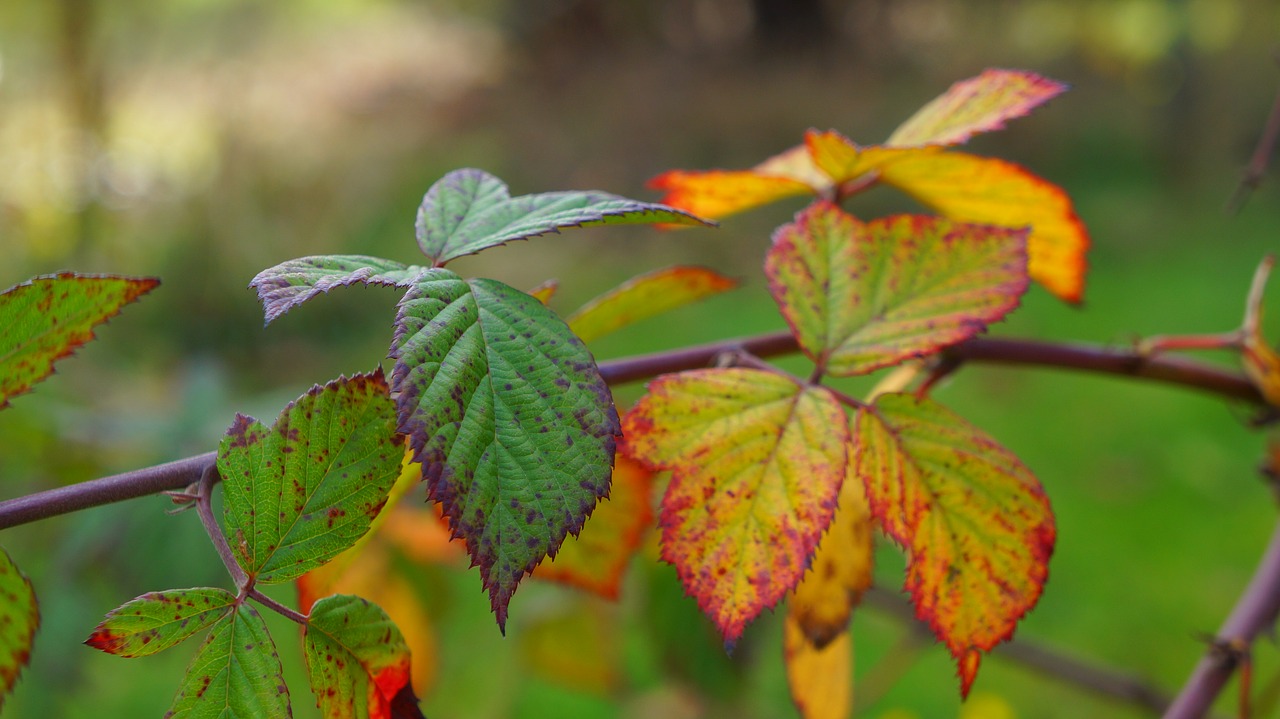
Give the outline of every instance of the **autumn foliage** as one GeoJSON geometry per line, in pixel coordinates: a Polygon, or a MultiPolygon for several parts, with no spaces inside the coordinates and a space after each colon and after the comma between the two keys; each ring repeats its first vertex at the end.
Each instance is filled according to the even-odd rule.
{"type": "MultiPolygon", "coordinates": [[[[962,695],[968,695],[985,653],[1011,637],[1044,588],[1056,533],[1050,504],[1032,471],[991,437],[931,397],[934,358],[1015,311],[1032,281],[1069,303],[1083,299],[1088,236],[1064,191],[1020,166],[954,150],[975,134],[997,130],[1064,91],[1065,85],[1025,71],[992,70],[953,86],[878,144],[858,144],[834,130],[805,132],[801,143],[747,170],[671,171],[653,179],[665,196],[656,204],[595,192],[560,192],[515,196],[494,176],[472,168],[449,173],[426,192],[415,225],[420,264],[356,255],[303,257],[266,269],[252,280],[268,323],[333,288],[362,283],[400,291],[385,376],[381,369],[317,386],[284,409],[271,425],[240,415],[231,422],[212,473],[182,500],[197,507],[233,579],[234,589],[194,588],[147,593],[110,612],[85,643],[121,657],[145,656],[205,632],[169,716],[286,716],[292,710],[274,645],[255,604],[286,614],[300,625],[311,686],[324,717],[420,717],[412,685],[429,682],[409,659],[427,625],[398,578],[370,574],[392,544],[439,562],[464,554],[477,569],[500,630],[505,630],[515,591],[529,574],[616,599],[622,575],[656,517],[661,556],[731,649],[756,617],[786,601],[784,659],[795,702],[805,717],[844,716],[850,711],[851,615],[872,579],[872,547],[878,534],[900,546],[909,559],[903,585],[920,617],[955,657],[962,695]],[[771,202],[797,197],[809,200],[773,237],[762,268],[782,320],[812,368],[798,377],[745,352],[728,353],[711,367],[655,377],[637,404],[620,414],[588,343],[641,319],[734,288],[734,281],[701,267],[673,267],[643,274],[562,318],[552,307],[554,283],[526,292],[493,279],[463,277],[445,266],[460,257],[571,228],[618,223],[697,226],[771,202]],[[861,218],[849,210],[858,194],[879,184],[904,192],[938,214],[861,218]],[[825,381],[903,367],[866,398],[851,397],[825,381]],[[257,586],[288,581],[299,586],[299,611],[266,600],[257,586]],[[399,500],[421,480],[436,509],[407,506],[399,500]],[[213,519],[208,492],[220,478],[224,497],[221,521],[213,519]]],[[[0,311],[21,313],[30,302],[66,301],[76,322],[20,329],[25,354],[0,353],[0,406],[48,373],[50,363],[92,336],[88,329],[154,285],[153,281],[62,276],[20,286],[0,297],[0,311]]],[[[12,613],[21,630],[0,636],[0,690],[12,686],[37,623],[34,596],[12,613]]],[[[5,554],[0,589],[31,593],[5,554]]],[[[1269,373],[1272,358],[1259,353],[1256,373],[1269,373]]]]}

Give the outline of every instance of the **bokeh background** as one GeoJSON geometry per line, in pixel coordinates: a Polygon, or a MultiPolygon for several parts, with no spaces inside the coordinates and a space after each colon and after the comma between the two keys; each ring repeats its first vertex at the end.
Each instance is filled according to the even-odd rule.
{"type": "MultiPolygon", "coordinates": [[[[996,334],[1124,344],[1143,334],[1226,331],[1237,326],[1251,272],[1263,254],[1280,249],[1280,184],[1268,179],[1237,215],[1225,212],[1279,85],[1280,7],[1268,0],[493,0],[413,2],[190,0],[148,3],[56,0],[0,4],[0,286],[59,269],[161,276],[163,286],[107,326],[51,379],[0,416],[0,494],[8,497],[211,450],[238,410],[267,419],[314,383],[375,366],[386,352],[395,294],[368,288],[334,292],[265,329],[247,282],[261,269],[299,255],[354,252],[414,261],[413,216],[425,188],[453,167],[479,166],[507,180],[515,193],[590,188],[654,200],[644,181],[669,168],[745,167],[798,142],[805,128],[836,128],[858,141],[873,143],[950,84],[992,66],[1027,68],[1070,83],[1074,90],[1005,131],[976,139],[969,149],[1014,160],[1068,189],[1094,238],[1086,303],[1068,308],[1037,287],[996,334]]],[[[1247,580],[1275,521],[1275,497],[1257,473],[1267,436],[1248,427],[1249,410],[1180,389],[1058,372],[967,367],[936,395],[1014,449],[1043,481],[1058,513],[1059,539],[1045,596],[1017,635],[1173,690],[1183,681],[1247,580]]],[[[476,574],[455,561],[420,566],[401,554],[387,560],[408,579],[430,628],[421,689],[428,717],[793,717],[781,664],[780,616],[762,616],[730,658],[652,547],[632,565],[619,603],[532,581],[515,596],[507,638],[498,635],[476,574]]],[[[79,646],[104,612],[147,590],[228,583],[193,515],[167,516],[165,499],[144,499],[10,530],[0,540],[35,582],[44,618],[31,665],[4,711],[10,717],[159,717],[167,708],[196,642],[145,659],[121,660],[79,646]]],[[[601,228],[536,239],[455,263],[459,271],[530,288],[553,276],[563,282],[554,306],[566,311],[631,275],[673,263],[703,263],[745,280],[738,292],[630,329],[595,346],[600,358],[782,327],[758,272],[771,229],[800,207],[799,200],[731,219],[715,232],[601,228]]],[[[968,704],[960,705],[951,658],[893,617],[867,607],[854,618],[859,717],[1136,717],[1149,715],[1031,672],[997,653],[986,662],[968,704]]],[[[294,626],[274,621],[298,716],[313,716],[294,626]]],[[[1265,716],[1279,716],[1280,656],[1265,639],[1257,645],[1255,683],[1265,716]]],[[[880,189],[849,205],[863,216],[914,209],[907,200],[880,189]]],[[[902,557],[889,545],[879,550],[879,586],[901,587],[902,557]]]]}

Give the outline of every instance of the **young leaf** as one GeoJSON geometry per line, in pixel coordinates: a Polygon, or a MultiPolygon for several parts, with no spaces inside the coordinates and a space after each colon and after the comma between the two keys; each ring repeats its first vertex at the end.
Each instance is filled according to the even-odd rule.
{"type": "Polygon", "coordinates": [[[659,377],[650,384],[648,394],[629,412],[624,423],[626,453],[658,469],[670,469],[673,475],[661,507],[662,559],[675,565],[682,583],[732,647],[748,623],[765,608],[772,606],[800,581],[821,536],[830,523],[846,470],[847,429],[843,411],[836,399],[822,387],[804,386],[773,372],[741,368],[693,371],[659,377]]]}
{"type": "Polygon", "coordinates": [[[923,107],[894,131],[885,144],[891,146],[915,146],[928,144],[949,145],[964,143],[974,134],[1003,129],[1005,121],[1026,115],[1032,110],[1068,89],[1065,84],[1026,71],[989,69],[975,77],[953,84],[949,90],[923,107]]]}
{"type": "Polygon", "coordinates": [[[473,168],[452,171],[432,186],[424,197],[417,216],[416,229],[419,248],[438,268],[453,259],[515,240],[522,240],[572,227],[617,224],[710,224],[681,210],[598,192],[557,192],[510,197],[506,184],[490,174],[473,168]]]}
{"type": "Polygon", "coordinates": [[[846,631],[852,611],[873,580],[873,522],[862,484],[858,481],[845,481],[841,488],[838,506],[828,531],[821,541],[812,559],[810,570],[796,587],[788,600],[790,621],[794,621],[814,648],[821,649],[846,631]]]}
{"type": "Polygon", "coordinates": [[[128,602],[109,613],[84,643],[109,654],[125,657],[140,657],[156,653],[179,643],[226,617],[236,607],[236,596],[225,590],[214,588],[196,588],[147,593],[128,602]]]}
{"type": "Polygon", "coordinates": [[[79,275],[72,273],[62,273],[52,276],[37,277],[0,292],[0,410],[8,406],[10,399],[25,392],[52,373],[54,363],[95,337],[93,328],[117,314],[121,308],[159,285],[159,279],[79,275]]]}
{"type": "Polygon", "coordinates": [[[410,682],[410,658],[408,648],[398,628],[379,607],[359,597],[347,595],[335,595],[320,600],[312,607],[305,631],[304,650],[311,687],[324,719],[396,719],[423,718],[410,682]]]}
{"type": "Polygon", "coordinates": [[[587,590],[608,599],[618,599],[623,575],[653,519],[650,500],[653,476],[651,472],[625,456],[618,456],[614,470],[609,499],[601,502],[579,536],[567,538],[554,559],[544,559],[535,571],[535,578],[560,582],[587,590]]]}
{"type": "Polygon", "coordinates": [[[607,496],[618,422],[612,399],[589,351],[556,314],[532,297],[495,280],[464,280],[448,270],[434,269],[422,275],[400,304],[391,356],[397,359],[392,378],[400,421],[399,430],[408,436],[433,498],[441,504],[456,536],[464,537],[473,562],[478,565],[500,628],[505,626],[508,603],[520,580],[559,547],[567,534],[577,534],[599,498],[607,496]]]}
{"type": "Polygon", "coordinates": [[[225,491],[224,528],[242,567],[259,582],[272,583],[292,580],[332,558],[361,539],[383,506],[399,471],[403,454],[396,435],[394,409],[380,369],[374,373],[335,380],[322,387],[317,386],[284,408],[270,430],[255,419],[239,415],[220,445],[217,463],[225,491]]]}
{"type": "Polygon", "coordinates": [[[567,319],[569,326],[581,340],[589,342],[643,319],[689,304],[705,297],[731,289],[738,285],[735,281],[706,268],[690,266],[673,266],[638,276],[588,302],[567,319]]]}
{"type": "Polygon", "coordinates": [[[292,717],[288,693],[276,649],[261,615],[249,604],[236,604],[229,614],[216,623],[192,660],[174,702],[164,719],[253,719],[259,717],[292,717]]]}
{"type": "Polygon", "coordinates": [[[813,644],[793,614],[788,614],[784,624],[784,661],[791,695],[803,719],[847,719],[852,712],[853,648],[849,632],[844,629],[823,646],[813,644]]]}
{"type": "Polygon", "coordinates": [[[1054,516],[1038,481],[1016,457],[980,430],[933,401],[904,394],[884,394],[871,407],[858,412],[854,422],[857,473],[865,483],[871,508],[886,533],[911,553],[905,586],[915,604],[918,618],[926,621],[958,661],[962,695],[967,695],[984,652],[1011,637],[1019,619],[1035,605],[1042,591],[1055,538],[1054,516]]]}
{"type": "Polygon", "coordinates": [[[24,576],[5,550],[0,547],[0,607],[0,709],[16,683],[22,668],[28,664],[35,634],[40,624],[40,612],[33,588],[28,578],[24,576]]]}
{"type": "Polygon", "coordinates": [[[332,288],[359,283],[370,285],[408,287],[412,281],[424,268],[375,257],[352,255],[326,255],[300,258],[287,261],[259,273],[248,286],[255,289],[264,308],[265,323],[268,324],[293,308],[332,288]]]}
{"type": "Polygon", "coordinates": [[[1015,308],[1027,285],[1024,231],[989,226],[961,224],[924,216],[896,216],[863,224],[831,203],[820,201],[798,214],[795,221],[778,229],[764,265],[772,293],[803,350],[823,370],[841,376],[860,374],[897,363],[906,358],[926,355],[974,336],[1015,308]]]}
{"type": "Polygon", "coordinates": [[[1280,355],[1267,341],[1262,332],[1263,300],[1266,283],[1275,262],[1274,255],[1268,255],[1261,262],[1252,281],[1241,331],[1241,354],[1245,373],[1267,401],[1276,407],[1280,407],[1280,355]]]}

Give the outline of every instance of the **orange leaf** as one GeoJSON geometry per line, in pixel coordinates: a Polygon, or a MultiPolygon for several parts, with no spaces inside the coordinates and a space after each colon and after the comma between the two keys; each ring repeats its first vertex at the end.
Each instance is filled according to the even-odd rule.
{"type": "Polygon", "coordinates": [[[930,102],[895,130],[885,144],[892,146],[915,146],[929,144],[949,145],[963,143],[976,133],[1004,129],[1004,121],[1027,115],[1031,110],[1065,91],[1065,84],[1025,71],[989,69],[978,76],[953,84],[947,92],[930,102]]]}
{"type": "Polygon", "coordinates": [[[751,619],[778,601],[799,582],[834,511],[837,495],[847,470],[847,427],[841,405],[822,387],[802,386],[785,376],[762,370],[734,368],[701,370],[659,377],[624,420],[624,452],[653,467],[673,471],[661,508],[662,559],[676,566],[679,578],[731,647],[751,619]]]}
{"type": "Polygon", "coordinates": [[[873,523],[862,483],[847,480],[842,487],[835,515],[812,560],[810,571],[796,587],[789,599],[789,621],[794,621],[814,648],[821,649],[846,632],[852,610],[858,603],[864,591],[872,584],[873,554],[873,523]]]}
{"type": "Polygon", "coordinates": [[[649,187],[667,192],[659,203],[711,219],[720,218],[793,196],[814,193],[817,187],[830,186],[830,182],[813,165],[804,146],[798,146],[771,158],[749,170],[733,171],[716,170],[708,171],[669,171],[650,180],[649,187]]]}
{"type": "Polygon", "coordinates": [[[699,299],[734,288],[738,283],[707,268],[692,266],[673,266],[635,277],[584,305],[566,320],[573,332],[586,343],[638,321],[691,303],[699,299]]]}
{"type": "Polygon", "coordinates": [[[800,623],[793,613],[787,615],[784,626],[784,661],[792,698],[804,719],[846,719],[852,711],[853,651],[849,631],[843,630],[824,646],[817,646],[810,641],[800,623]]]}
{"type": "Polygon", "coordinates": [[[631,559],[638,550],[644,535],[653,520],[649,494],[652,487],[652,473],[636,462],[620,455],[616,459],[609,498],[599,503],[579,536],[568,536],[555,557],[544,559],[535,571],[534,577],[576,586],[609,599],[617,599],[623,574],[631,559]]]}
{"type": "Polygon", "coordinates": [[[967,695],[981,660],[981,653],[1012,637],[1017,621],[1035,605],[1042,591],[1055,538],[1052,511],[1038,481],[1018,459],[989,436],[932,400],[901,394],[885,394],[876,399],[874,405],[858,412],[854,424],[856,474],[865,482],[871,509],[886,533],[908,550],[910,556],[905,587],[911,594],[919,618],[927,622],[957,660],[962,695],[967,695]]]}
{"type": "Polygon", "coordinates": [[[548,304],[559,288],[559,281],[555,279],[548,279],[532,289],[527,293],[540,301],[544,305],[548,304]]]}
{"type": "Polygon", "coordinates": [[[1077,302],[1082,299],[1086,266],[1085,254],[1089,245],[1088,234],[1065,192],[1057,186],[1012,163],[958,152],[943,152],[934,147],[900,151],[883,157],[877,163],[881,182],[894,186],[931,208],[954,220],[1012,227],[1031,227],[1028,241],[1029,275],[1065,301],[1077,302]]]}

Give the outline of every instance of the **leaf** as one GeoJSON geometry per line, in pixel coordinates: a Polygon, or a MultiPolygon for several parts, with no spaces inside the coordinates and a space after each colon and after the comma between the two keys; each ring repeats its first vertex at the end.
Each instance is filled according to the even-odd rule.
{"type": "Polygon", "coordinates": [[[500,628],[505,626],[508,603],[520,580],[548,556],[553,556],[567,534],[577,534],[599,498],[607,496],[618,423],[611,396],[589,352],[558,316],[535,299],[498,281],[479,279],[465,281],[448,270],[436,269],[422,276],[401,302],[391,355],[397,360],[392,377],[402,433],[408,434],[433,499],[441,504],[455,535],[465,538],[473,563],[478,565],[500,628]]]}
{"type": "Polygon", "coordinates": [[[576,335],[585,342],[590,342],[633,323],[691,303],[708,296],[736,288],[737,282],[704,267],[688,266],[673,266],[638,276],[590,301],[568,318],[567,322],[576,335]]]}
{"type": "Polygon", "coordinates": [[[437,268],[454,259],[515,240],[523,240],[567,228],[597,225],[666,223],[692,225],[709,223],[686,212],[661,205],[641,202],[606,193],[572,191],[525,195],[512,198],[505,183],[490,174],[472,168],[452,171],[433,185],[424,197],[417,216],[416,228],[418,245],[437,268]]]}
{"type": "Polygon", "coordinates": [[[542,304],[547,305],[559,288],[559,280],[551,279],[540,284],[526,293],[539,300],[542,304]]]}
{"type": "Polygon", "coordinates": [[[905,588],[911,595],[918,617],[928,623],[958,661],[962,696],[967,695],[984,652],[1012,636],[1018,620],[1036,604],[1043,588],[1055,538],[1054,517],[1039,482],[1016,457],[980,430],[932,400],[904,394],[884,394],[871,407],[858,412],[854,422],[857,474],[865,482],[871,509],[886,533],[910,552],[905,588]]]}
{"type": "Polygon", "coordinates": [[[997,69],[987,69],[978,76],[954,84],[943,94],[926,105],[895,130],[885,144],[891,146],[915,146],[929,144],[948,145],[964,143],[974,134],[1003,129],[1005,121],[1026,115],[1033,109],[1067,90],[1065,84],[1025,71],[997,69]]]}
{"type": "Polygon", "coordinates": [[[236,607],[236,596],[224,590],[215,588],[196,588],[147,593],[111,611],[84,643],[109,654],[125,657],[139,657],[154,654],[179,643],[226,617],[236,607]]]}
{"type": "Polygon", "coordinates": [[[622,686],[624,632],[631,629],[620,620],[613,608],[591,597],[577,596],[547,608],[523,628],[519,637],[519,650],[523,665],[532,674],[574,691],[604,697],[611,697],[622,686]]]}
{"type": "Polygon", "coordinates": [[[29,662],[35,634],[40,625],[41,619],[37,599],[29,579],[20,571],[5,549],[0,548],[0,600],[0,648],[0,710],[16,683],[21,671],[29,662]]]}
{"type": "Polygon", "coordinates": [[[0,292],[0,409],[7,407],[11,398],[26,392],[53,372],[53,364],[96,336],[93,328],[116,315],[123,307],[159,285],[159,279],[62,273],[55,275],[37,277],[0,292]]]}
{"type": "Polygon", "coordinates": [[[1031,227],[1027,243],[1030,276],[1060,298],[1074,303],[1082,300],[1089,237],[1069,198],[1061,188],[1012,163],[963,153],[920,149],[901,155],[880,168],[880,181],[898,188],[922,203],[953,220],[1013,227],[1031,227]]]}
{"type": "Polygon", "coordinates": [[[934,352],[978,334],[1015,308],[1027,285],[1024,230],[954,223],[940,218],[902,215],[863,224],[831,203],[819,201],[797,215],[796,220],[776,231],[765,265],[771,292],[803,350],[823,370],[841,376],[860,374],[934,352]]]}
{"type": "Polygon", "coordinates": [[[336,379],[322,387],[316,386],[283,409],[270,430],[253,418],[239,415],[220,445],[217,464],[225,494],[223,525],[240,565],[261,584],[289,581],[332,558],[361,539],[383,506],[400,469],[401,450],[396,436],[394,410],[381,369],[374,373],[336,379]]]}
{"type": "Polygon", "coordinates": [[[324,719],[379,719],[423,717],[410,683],[410,659],[408,647],[398,628],[377,605],[355,596],[337,595],[321,599],[312,608],[305,631],[304,650],[310,683],[324,719]]]}
{"type": "Polygon", "coordinates": [[[787,615],[784,625],[784,660],[790,692],[800,714],[805,719],[845,719],[852,714],[853,649],[850,634],[844,629],[825,645],[819,646],[812,643],[792,613],[787,615]]]}
{"type": "Polygon", "coordinates": [[[822,387],[804,386],[773,372],[741,368],[701,370],[662,376],[650,383],[648,394],[629,412],[624,423],[626,453],[655,468],[673,471],[660,513],[663,560],[675,565],[681,582],[732,647],[747,624],[765,608],[773,606],[800,581],[821,536],[831,521],[839,489],[846,473],[846,434],[843,410],[833,396],[822,387]]]}
{"type": "Polygon", "coordinates": [[[263,305],[266,325],[293,308],[333,288],[358,283],[383,286],[408,287],[412,281],[424,268],[375,257],[355,255],[324,255],[306,257],[290,260],[260,272],[250,283],[249,287],[256,290],[260,301],[263,305]]]}
{"type": "Polygon", "coordinates": [[[828,530],[814,554],[809,570],[789,597],[789,621],[795,621],[812,648],[821,649],[846,632],[853,608],[858,604],[864,591],[871,586],[873,578],[873,523],[862,484],[857,481],[845,481],[841,488],[838,507],[828,530]]]}
{"type": "Polygon", "coordinates": [[[256,719],[260,717],[292,717],[288,692],[275,646],[260,614],[249,604],[237,604],[228,615],[216,623],[192,660],[174,702],[164,719],[256,719]]]}
{"type": "Polygon", "coordinates": [[[537,567],[534,576],[539,579],[556,581],[586,590],[608,599],[617,600],[623,575],[653,520],[650,498],[653,481],[652,473],[626,456],[618,456],[614,470],[609,498],[598,505],[590,520],[576,538],[567,538],[554,559],[544,559],[537,567]]]}
{"type": "Polygon", "coordinates": [[[733,171],[716,170],[708,171],[669,171],[649,180],[648,187],[666,192],[660,203],[706,218],[721,218],[790,197],[820,192],[820,188],[831,186],[831,181],[814,166],[804,146],[798,146],[771,158],[749,170],[733,171]]]}

